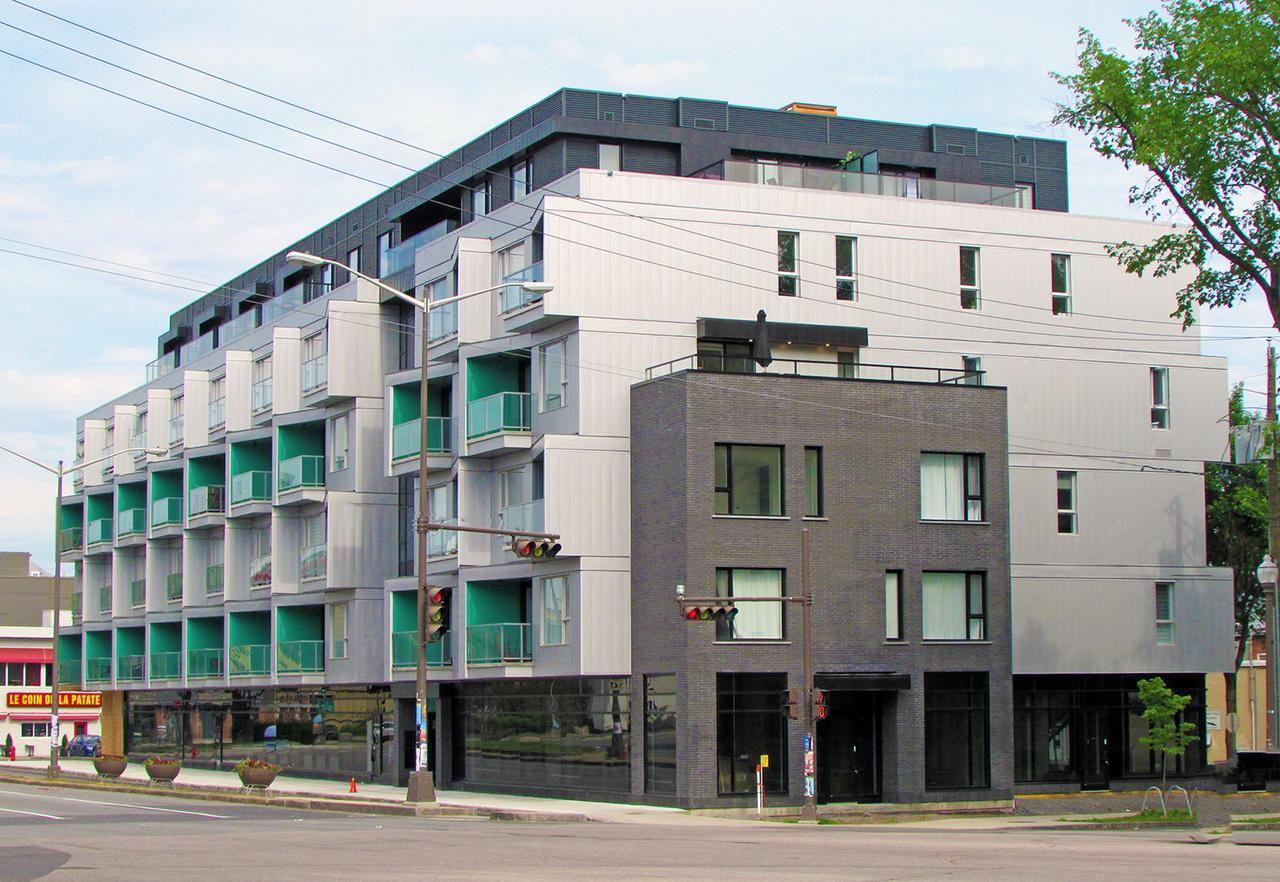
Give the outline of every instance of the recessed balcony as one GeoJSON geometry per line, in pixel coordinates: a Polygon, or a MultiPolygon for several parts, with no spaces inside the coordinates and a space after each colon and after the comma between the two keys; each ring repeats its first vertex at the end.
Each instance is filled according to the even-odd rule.
{"type": "Polygon", "coordinates": [[[467,433],[468,453],[475,455],[495,455],[513,450],[531,448],[531,394],[526,392],[500,392],[467,403],[467,433]]]}
{"type": "Polygon", "coordinates": [[[516,622],[473,625],[467,627],[467,665],[532,664],[532,623],[516,622]]]}
{"type": "Polygon", "coordinates": [[[140,545],[145,542],[147,528],[145,507],[137,507],[120,511],[117,516],[116,539],[116,546],[140,545]]]}

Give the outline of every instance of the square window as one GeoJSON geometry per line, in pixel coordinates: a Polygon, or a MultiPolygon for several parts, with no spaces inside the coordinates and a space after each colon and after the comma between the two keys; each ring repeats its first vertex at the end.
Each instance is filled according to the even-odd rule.
{"type": "MultiPolygon", "coordinates": [[[[763,600],[736,602],[737,615],[729,619],[716,618],[716,640],[782,640],[784,631],[782,602],[763,600]]],[[[734,568],[716,568],[717,597],[783,597],[783,571],[779,569],[734,568]]]]}
{"type": "Polygon", "coordinates": [[[921,456],[921,520],[983,521],[985,512],[984,477],[984,456],[979,454],[937,453],[924,452],[921,456]]]}
{"type": "Polygon", "coordinates": [[[716,444],[714,450],[715,485],[714,490],[714,513],[721,515],[758,516],[782,516],[784,512],[782,481],[783,452],[781,447],[760,445],[716,444]]]}
{"type": "Polygon", "coordinates": [[[946,572],[926,572],[922,576],[923,639],[928,640],[985,640],[985,577],[980,573],[946,572]]]}

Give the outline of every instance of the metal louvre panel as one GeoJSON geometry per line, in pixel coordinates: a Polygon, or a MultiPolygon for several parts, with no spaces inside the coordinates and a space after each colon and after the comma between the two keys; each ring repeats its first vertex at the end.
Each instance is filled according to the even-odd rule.
{"type": "Polygon", "coordinates": [[[728,130],[749,134],[824,142],[828,140],[828,117],[808,114],[730,106],[728,110],[728,130]]]}
{"type": "Polygon", "coordinates": [[[564,116],[591,119],[597,119],[598,95],[594,92],[567,89],[563,91],[564,99],[564,116]]]}
{"type": "Polygon", "coordinates": [[[627,122],[675,127],[679,125],[679,104],[676,100],[641,96],[627,95],[623,100],[624,117],[627,122]]]}
{"type": "Polygon", "coordinates": [[[1014,186],[1014,165],[1007,163],[981,161],[980,166],[980,181],[985,184],[1004,186],[1014,186]]]}
{"type": "Polygon", "coordinates": [[[618,94],[602,93],[598,93],[598,107],[600,114],[600,118],[603,119],[606,113],[614,113],[614,121],[622,121],[624,117],[625,100],[623,96],[618,94]]]}
{"type": "Polygon", "coordinates": [[[977,155],[977,133],[975,129],[949,126],[930,125],[933,141],[932,146],[933,152],[948,153],[950,145],[959,145],[963,147],[965,155],[977,155]]]}
{"type": "Polygon", "coordinates": [[[535,126],[562,113],[562,92],[558,92],[532,107],[532,124],[535,126]]]}
{"type": "Polygon", "coordinates": [[[680,110],[680,120],[679,125],[683,127],[696,128],[695,121],[705,119],[712,121],[712,128],[717,131],[728,131],[728,102],[696,99],[678,98],[680,110]]]}
{"type": "Polygon", "coordinates": [[[986,162],[1012,164],[1014,160],[1014,139],[1010,136],[981,132],[977,132],[977,153],[981,160],[986,162]]]}
{"type": "MultiPolygon", "coordinates": [[[[596,168],[598,164],[598,157],[597,142],[576,138],[565,139],[565,173],[578,168],[596,168]]],[[[630,144],[624,151],[624,154],[630,151],[630,144]]]]}
{"type": "Polygon", "coordinates": [[[667,175],[678,175],[680,156],[678,147],[674,145],[632,142],[626,145],[623,151],[623,169],[627,171],[667,175]]]}
{"type": "Polygon", "coordinates": [[[877,122],[867,120],[830,117],[828,121],[831,142],[853,146],[894,148],[910,150],[931,151],[929,130],[920,126],[877,122]]]}
{"type": "Polygon", "coordinates": [[[468,163],[473,162],[488,153],[491,148],[490,141],[490,135],[486,133],[466,145],[462,150],[462,154],[463,162],[468,163]]]}
{"type": "Polygon", "coordinates": [[[533,158],[533,187],[538,188],[546,186],[564,175],[564,141],[556,139],[549,142],[536,151],[533,158]]]}

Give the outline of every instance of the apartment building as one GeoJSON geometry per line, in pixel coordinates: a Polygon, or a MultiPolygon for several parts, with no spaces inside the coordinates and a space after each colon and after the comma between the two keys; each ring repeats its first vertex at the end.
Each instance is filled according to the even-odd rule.
{"type": "Polygon", "coordinates": [[[1136,678],[1157,672],[1196,696],[1192,717],[1203,727],[1204,674],[1230,665],[1231,574],[1205,566],[1202,465],[1224,450],[1225,366],[1167,316],[1178,281],[1129,278],[1104,254],[1105,243],[1154,235],[1152,225],[1067,214],[1065,145],[1058,141],[699,101],[562,90],[174,314],[143,386],[84,415],[77,430],[85,459],[128,448],[168,446],[167,456],[123,452],[85,472],[63,511],[82,600],[79,625],[60,645],[61,675],[124,693],[124,746],[133,753],[175,748],[213,761],[267,755],[301,771],[402,781],[411,765],[415,606],[414,519],[422,418],[427,422],[430,520],[561,534],[556,560],[519,559],[502,538],[437,531],[428,536],[428,581],[449,589],[446,638],[429,646],[432,761],[442,784],[722,806],[743,802],[742,763],[773,750],[772,799],[799,801],[803,758],[783,703],[800,670],[789,624],[746,608],[739,633],[680,618],[673,585],[790,592],[796,583],[798,527],[808,522],[815,540],[815,608],[828,614],[817,657],[836,712],[818,736],[853,750],[818,749],[824,799],[929,800],[1006,797],[1014,787],[1082,787],[1150,773],[1133,704],[1136,678]],[[498,286],[498,290],[421,313],[339,268],[298,268],[283,260],[288,250],[312,251],[430,301],[498,286]],[[754,501],[736,517],[726,478],[735,452],[754,501]],[[964,724],[964,752],[930,752],[930,732],[964,724]],[[419,334],[431,341],[426,414],[420,408],[419,334]],[[758,311],[766,311],[772,359],[753,360],[758,311]],[[822,516],[809,514],[810,467],[826,493],[822,516]],[[542,295],[520,287],[530,279],[553,286],[542,295]]]}

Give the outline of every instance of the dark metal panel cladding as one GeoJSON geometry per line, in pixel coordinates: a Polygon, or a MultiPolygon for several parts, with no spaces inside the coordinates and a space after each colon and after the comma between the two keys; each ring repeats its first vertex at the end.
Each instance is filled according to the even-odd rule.
{"type": "Polygon", "coordinates": [[[491,148],[489,135],[486,133],[466,145],[462,150],[462,159],[464,163],[473,163],[488,152],[491,148]]]}
{"type": "Polygon", "coordinates": [[[538,188],[545,187],[565,174],[564,163],[564,139],[552,139],[538,148],[533,155],[533,187],[538,188]]]}
{"type": "Polygon", "coordinates": [[[828,118],[831,143],[867,148],[881,147],[920,151],[931,151],[929,132],[925,127],[837,117],[828,118]]]}
{"type": "Polygon", "coordinates": [[[1029,142],[1033,150],[1034,162],[1038,167],[1065,170],[1067,166],[1066,147],[1065,142],[1036,138],[1024,138],[1023,141],[1029,142]]]}
{"type": "Polygon", "coordinates": [[[564,97],[564,116],[571,117],[594,119],[598,118],[598,100],[597,93],[579,90],[565,89],[563,93],[564,97]]]}
{"type": "Polygon", "coordinates": [[[599,93],[599,119],[610,119],[609,114],[612,114],[612,121],[620,122],[624,120],[625,113],[624,109],[625,101],[623,95],[611,93],[599,93]]]}
{"type": "Polygon", "coordinates": [[[509,122],[511,137],[515,137],[529,130],[532,126],[532,109],[526,109],[512,118],[509,122]]]}
{"type": "Polygon", "coordinates": [[[933,125],[929,127],[933,139],[932,148],[934,152],[945,153],[958,153],[971,156],[977,155],[977,133],[975,129],[941,125],[933,125]]]}
{"type": "Polygon", "coordinates": [[[532,108],[532,124],[535,126],[562,113],[563,102],[562,97],[564,92],[558,91],[532,108]]]}
{"type": "Polygon", "coordinates": [[[628,171],[675,176],[679,174],[680,152],[677,145],[642,142],[629,142],[623,146],[623,169],[628,171]]]}
{"type": "Polygon", "coordinates": [[[1050,169],[1038,168],[1036,172],[1035,189],[1035,206],[1042,209],[1066,211],[1068,207],[1067,176],[1065,171],[1050,169]]]}
{"type": "Polygon", "coordinates": [[[985,184],[1013,187],[1014,182],[1013,165],[1008,163],[983,162],[980,165],[981,182],[985,184]]]}
{"type": "MultiPolygon", "coordinates": [[[[565,174],[578,168],[598,168],[598,155],[597,142],[580,138],[567,138],[565,142],[565,174]]],[[[623,149],[624,156],[631,151],[631,145],[626,145],[623,149]]]]}
{"type": "Polygon", "coordinates": [[[977,132],[977,154],[983,162],[987,162],[1011,164],[1014,162],[1014,141],[1013,136],[982,132],[977,132]]]}
{"type": "Polygon", "coordinates": [[[627,95],[624,99],[625,122],[675,127],[679,125],[679,104],[676,100],[643,96],[627,95]]]}
{"type": "Polygon", "coordinates": [[[731,106],[728,109],[728,131],[749,134],[826,142],[828,138],[827,116],[731,106]]]}
{"type": "Polygon", "coordinates": [[[728,106],[727,102],[700,99],[678,98],[680,110],[680,127],[699,128],[720,131],[728,131],[728,106]]]}
{"type": "MultiPolygon", "coordinates": [[[[865,327],[825,325],[766,321],[771,341],[785,341],[802,345],[823,345],[828,344],[843,347],[865,347],[868,342],[868,331],[865,327]]],[[[748,341],[754,338],[756,324],[755,320],[746,320],[719,318],[699,318],[697,322],[697,332],[700,339],[748,341]]]]}

